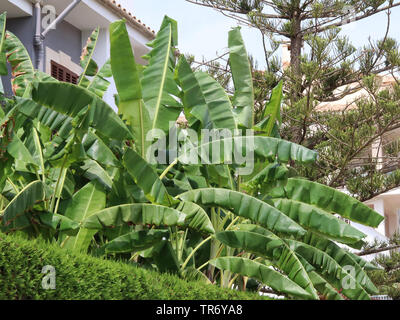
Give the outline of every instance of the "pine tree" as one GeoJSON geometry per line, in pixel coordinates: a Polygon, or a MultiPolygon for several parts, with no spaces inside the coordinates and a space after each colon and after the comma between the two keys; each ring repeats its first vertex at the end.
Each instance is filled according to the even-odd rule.
{"type": "Polygon", "coordinates": [[[383,74],[395,77],[400,65],[400,55],[398,42],[388,36],[392,15],[399,14],[400,1],[368,0],[363,1],[315,0],[185,0],[192,3],[216,9],[225,15],[259,30],[262,37],[259,45],[264,47],[266,70],[260,70],[255,66],[253,74],[256,91],[256,119],[261,121],[265,113],[265,104],[272,89],[283,79],[285,96],[282,112],[283,124],[280,131],[281,137],[320,151],[320,160],[315,168],[298,168],[307,178],[325,183],[333,187],[346,187],[361,200],[369,199],[400,184],[400,176],[398,155],[400,150],[391,140],[385,147],[385,159],[379,158],[371,153],[371,146],[378,141],[385,143],[391,132],[400,128],[400,89],[398,80],[386,90],[381,90],[383,74]],[[361,48],[355,48],[346,36],[342,35],[341,26],[369,18],[373,21],[373,16],[386,11],[387,19],[387,30],[379,41],[371,41],[361,48]],[[366,96],[357,100],[340,110],[333,111],[329,109],[321,111],[321,102],[333,103],[363,88],[366,96]],[[283,68],[278,49],[282,43],[290,47],[290,66],[283,68]],[[393,174],[387,174],[388,169],[393,174]]]}

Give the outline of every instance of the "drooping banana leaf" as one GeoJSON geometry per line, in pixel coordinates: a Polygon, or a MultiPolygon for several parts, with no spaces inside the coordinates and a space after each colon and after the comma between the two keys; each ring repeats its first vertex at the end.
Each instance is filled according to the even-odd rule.
{"type": "Polygon", "coordinates": [[[104,245],[105,253],[126,253],[131,252],[131,253],[148,249],[158,243],[164,238],[169,238],[169,230],[155,230],[153,229],[151,230],[133,231],[116,238],[104,245]]]}
{"type": "Polygon", "coordinates": [[[356,199],[344,193],[337,190],[321,184],[301,179],[290,178],[287,183],[281,195],[290,199],[316,206],[328,212],[339,214],[343,217],[362,224],[368,226],[376,228],[385,219],[381,215],[356,199]]]}
{"type": "Polygon", "coordinates": [[[98,137],[94,132],[90,131],[83,137],[82,143],[85,149],[86,154],[91,158],[96,161],[105,166],[112,166],[117,167],[121,165],[117,158],[107,145],[103,141],[100,137],[98,137]]]}
{"type": "Polygon", "coordinates": [[[113,185],[113,180],[111,176],[109,174],[97,161],[90,159],[84,161],[83,165],[81,167],[84,173],[83,174],[84,177],[91,181],[96,181],[103,185],[107,190],[111,190],[113,185]]]}
{"type": "Polygon", "coordinates": [[[14,135],[13,140],[9,143],[7,147],[7,151],[14,159],[22,162],[28,164],[32,164],[39,167],[39,163],[37,163],[30,152],[26,147],[24,144],[17,135],[14,135]]]}
{"type": "Polygon", "coordinates": [[[126,121],[127,125],[131,127],[134,141],[137,152],[144,158],[146,154],[147,147],[150,143],[146,141],[146,135],[151,127],[148,111],[145,107],[142,97],[142,87],[140,81],[139,72],[132,49],[125,23],[124,21],[117,21],[110,25],[111,49],[111,64],[112,70],[119,96],[118,111],[122,116],[122,119],[126,121]]]}
{"type": "Polygon", "coordinates": [[[272,260],[275,266],[284,272],[288,277],[290,279],[301,287],[311,295],[313,299],[318,299],[317,293],[304,267],[297,257],[295,253],[290,250],[282,240],[276,237],[269,237],[256,233],[245,231],[224,231],[216,234],[216,238],[224,244],[230,247],[240,249],[252,253],[258,254],[272,260]]]}
{"type": "Polygon", "coordinates": [[[15,95],[22,97],[24,94],[28,86],[33,82],[35,70],[29,55],[23,44],[21,42],[15,35],[8,31],[6,33],[5,48],[7,52],[7,61],[11,64],[12,70],[12,89],[15,95]]]}
{"type": "Polygon", "coordinates": [[[100,29],[96,28],[88,39],[86,45],[83,50],[80,60],[80,64],[83,69],[83,71],[79,79],[78,85],[81,86],[87,81],[86,76],[95,76],[98,71],[98,67],[92,58],[98,40],[100,29]]]}
{"type": "Polygon", "coordinates": [[[333,287],[324,279],[317,273],[313,271],[309,273],[309,276],[314,286],[323,297],[324,300],[344,300],[344,299],[334,287],[333,287]]]}
{"type": "Polygon", "coordinates": [[[56,111],[71,117],[76,117],[86,107],[90,105],[86,115],[88,121],[91,126],[107,137],[118,140],[130,139],[133,136],[127,127],[110,106],[94,94],[86,89],[68,83],[38,82],[35,86],[32,93],[32,99],[38,103],[43,105],[56,111]]]}
{"type": "Polygon", "coordinates": [[[371,300],[368,294],[364,289],[351,274],[347,273],[333,258],[326,253],[310,245],[294,240],[286,239],[285,241],[293,252],[301,256],[309,263],[316,268],[316,272],[326,280],[330,285],[334,287],[347,297],[354,300],[371,300]]]}
{"type": "Polygon", "coordinates": [[[110,59],[105,62],[105,63],[101,69],[95,74],[88,86],[87,89],[97,95],[98,97],[103,98],[104,95],[108,89],[110,85],[110,81],[106,79],[112,77],[111,64],[110,59]]]}
{"type": "Polygon", "coordinates": [[[242,36],[241,37],[240,27],[236,27],[231,30],[228,36],[229,59],[235,90],[233,100],[234,110],[233,110],[239,124],[249,129],[253,127],[254,121],[254,101],[253,80],[250,63],[242,36]]]}
{"type": "Polygon", "coordinates": [[[189,228],[198,230],[202,230],[202,231],[210,234],[214,234],[215,232],[214,228],[210,219],[204,209],[193,202],[189,202],[181,201],[176,208],[177,210],[186,214],[186,222],[189,228]]]}
{"type": "Polygon", "coordinates": [[[182,200],[196,203],[200,205],[221,207],[231,211],[237,215],[251,220],[265,227],[270,230],[298,236],[304,235],[306,232],[303,228],[294,221],[280,211],[264,202],[246,194],[226,189],[210,188],[198,189],[189,191],[178,196],[182,200]]]}
{"type": "MultiPolygon", "coordinates": [[[[5,12],[0,15],[0,75],[4,75],[2,76],[8,75],[7,65],[7,61],[4,43],[5,43],[6,29],[6,17],[7,13],[5,12]]],[[[0,89],[4,89],[2,88],[0,88],[0,89]]]]}
{"type": "Polygon", "coordinates": [[[206,75],[199,73],[194,73],[183,55],[182,57],[181,55],[178,66],[178,77],[183,93],[183,103],[185,110],[185,114],[189,122],[194,122],[193,117],[201,121],[203,128],[218,129],[228,129],[232,130],[236,129],[236,124],[233,117],[231,104],[226,98],[218,85],[209,79],[206,75]],[[213,94],[218,95],[219,99],[217,100],[210,98],[213,94]],[[207,94],[208,99],[205,98],[207,94]],[[200,79],[202,85],[200,85],[200,79]]]}
{"type": "Polygon", "coordinates": [[[355,261],[356,261],[359,266],[365,270],[369,270],[367,271],[374,270],[380,270],[380,268],[369,262],[363,259],[359,256],[351,252],[347,252],[348,255],[355,261]]]}
{"type": "Polygon", "coordinates": [[[42,224],[51,228],[54,230],[57,230],[57,228],[60,224],[59,232],[67,231],[75,231],[79,229],[80,227],[79,223],[70,219],[65,216],[59,214],[55,214],[50,212],[43,212],[39,214],[39,218],[42,224]]]}
{"type": "Polygon", "coordinates": [[[222,257],[210,261],[211,264],[222,270],[227,270],[241,275],[250,277],[258,280],[270,287],[277,292],[287,294],[300,299],[313,299],[312,295],[306,291],[297,284],[280,273],[262,264],[249,259],[236,257],[222,257]]]}
{"type": "Polygon", "coordinates": [[[155,171],[152,166],[145,161],[140,155],[129,148],[126,152],[123,158],[123,162],[125,167],[134,180],[137,185],[142,189],[146,196],[149,201],[153,203],[165,205],[170,206],[178,201],[174,200],[168,193],[164,185],[155,171]]]}
{"type": "Polygon", "coordinates": [[[2,232],[8,232],[12,230],[20,230],[29,227],[31,223],[29,216],[26,214],[33,209],[34,205],[44,200],[45,192],[43,183],[40,181],[35,181],[29,184],[16,195],[9,203],[5,209],[3,214],[4,215],[0,216],[1,220],[2,232]]]}
{"type": "Polygon", "coordinates": [[[213,164],[234,163],[240,159],[236,159],[237,155],[242,156],[247,160],[255,162],[251,155],[254,151],[254,158],[268,159],[272,161],[278,160],[282,162],[296,161],[300,163],[314,163],[317,157],[317,153],[299,145],[287,141],[269,137],[255,136],[238,136],[234,137],[223,138],[204,143],[199,146],[188,146],[181,154],[178,159],[184,163],[201,163],[208,162],[213,164]]]}
{"type": "Polygon", "coordinates": [[[358,257],[360,260],[360,264],[354,259],[354,255],[350,252],[340,247],[332,241],[323,238],[309,231],[302,240],[305,243],[309,245],[319,249],[328,254],[342,267],[349,266],[355,267],[354,268],[357,282],[370,294],[378,294],[378,290],[368,276],[366,272],[362,269],[361,263],[365,261],[358,257]]]}
{"type": "Polygon", "coordinates": [[[144,69],[142,81],[142,89],[143,99],[151,121],[150,129],[160,129],[166,132],[170,129],[170,121],[175,123],[182,109],[180,103],[174,97],[179,97],[179,90],[174,79],[175,58],[173,46],[176,41],[175,36],[173,19],[165,17],[161,29],[158,33],[155,40],[150,44],[153,48],[148,55],[149,62],[149,66],[144,69]]]}
{"type": "Polygon", "coordinates": [[[117,206],[105,209],[94,214],[85,220],[82,226],[89,229],[101,230],[105,227],[117,227],[126,224],[136,225],[137,224],[144,225],[167,226],[184,226],[185,224],[186,215],[180,212],[175,209],[159,205],[138,203],[139,204],[130,204],[117,206]]]}
{"type": "Polygon", "coordinates": [[[366,235],[350,225],[331,214],[317,207],[308,204],[293,200],[285,199],[274,199],[273,204],[276,208],[287,215],[292,219],[297,222],[303,227],[317,232],[332,239],[349,245],[353,245],[360,242],[366,235]]]}

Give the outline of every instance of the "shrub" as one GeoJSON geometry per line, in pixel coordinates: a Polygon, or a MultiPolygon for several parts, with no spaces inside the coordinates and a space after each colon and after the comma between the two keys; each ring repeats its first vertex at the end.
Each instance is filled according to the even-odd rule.
{"type": "Polygon", "coordinates": [[[110,261],[61,249],[54,245],[46,243],[40,240],[28,240],[16,235],[5,235],[0,233],[0,299],[4,300],[15,299],[95,300],[99,299],[166,300],[196,300],[263,299],[260,295],[225,289],[199,282],[187,282],[174,275],[158,273],[121,262],[110,261]],[[56,272],[56,290],[50,289],[46,290],[42,288],[42,280],[45,275],[41,271],[45,265],[55,266],[56,272]]]}

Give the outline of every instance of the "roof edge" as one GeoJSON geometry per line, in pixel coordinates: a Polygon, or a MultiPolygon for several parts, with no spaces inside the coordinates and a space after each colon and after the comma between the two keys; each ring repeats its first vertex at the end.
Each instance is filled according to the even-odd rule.
{"type": "Polygon", "coordinates": [[[133,27],[152,39],[154,39],[156,35],[154,30],[147,26],[140,20],[139,20],[119,4],[114,0],[97,0],[97,1],[111,9],[115,13],[120,16],[126,19],[127,22],[133,27]]]}

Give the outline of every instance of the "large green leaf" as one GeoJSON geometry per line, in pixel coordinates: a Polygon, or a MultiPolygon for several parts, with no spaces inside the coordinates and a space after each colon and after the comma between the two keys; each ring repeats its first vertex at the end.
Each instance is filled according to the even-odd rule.
{"type": "Polygon", "coordinates": [[[272,91],[270,99],[268,103],[265,108],[264,116],[262,117],[267,120],[262,122],[256,125],[256,129],[260,129],[260,130],[264,131],[267,136],[271,136],[272,133],[278,119],[280,125],[282,121],[280,114],[283,95],[282,89],[283,85],[283,81],[281,81],[272,91]]]}
{"type": "Polygon", "coordinates": [[[223,94],[223,89],[212,81],[204,74],[198,73],[194,73],[183,55],[180,58],[178,66],[178,77],[183,93],[183,104],[185,108],[185,114],[189,121],[194,117],[201,121],[204,128],[225,129],[233,130],[237,128],[232,113],[232,107],[229,102],[223,94]],[[219,97],[218,101],[212,98],[217,96],[219,97]],[[202,85],[200,87],[200,79],[202,85]],[[206,82],[208,82],[208,88],[206,82]]]}
{"type": "Polygon", "coordinates": [[[6,27],[6,17],[7,13],[5,12],[0,15],[0,75],[8,75],[6,54],[4,43],[5,43],[6,27]]]}
{"type": "Polygon", "coordinates": [[[313,271],[309,273],[309,276],[314,286],[321,294],[326,300],[344,300],[344,299],[338,291],[333,287],[323,278],[317,273],[313,271]]]}
{"type": "Polygon", "coordinates": [[[339,214],[343,217],[362,224],[376,228],[385,218],[364,204],[352,197],[340,191],[318,183],[301,179],[289,178],[282,195],[287,198],[316,206],[326,211],[339,214]]]}
{"type": "Polygon", "coordinates": [[[83,176],[89,180],[92,181],[97,181],[105,187],[106,189],[111,190],[112,188],[113,182],[112,178],[108,173],[98,162],[91,159],[87,160],[86,159],[81,167],[81,169],[84,171],[83,176]]]}
{"type": "Polygon", "coordinates": [[[177,210],[186,214],[186,223],[188,223],[188,227],[194,229],[202,231],[207,233],[214,234],[215,232],[214,228],[210,219],[204,209],[193,202],[189,202],[181,201],[176,208],[177,210]]]}
{"type": "Polygon", "coordinates": [[[143,98],[151,120],[150,129],[160,129],[166,132],[170,129],[169,124],[176,121],[182,109],[180,104],[174,97],[179,97],[179,90],[174,79],[175,58],[173,46],[174,35],[172,19],[165,17],[161,30],[158,33],[155,40],[151,43],[152,51],[148,54],[149,64],[143,72],[142,87],[143,98]]]}
{"type": "Polygon", "coordinates": [[[137,185],[141,188],[149,201],[153,203],[166,205],[169,206],[177,202],[169,195],[164,185],[155,171],[152,166],[147,163],[141,156],[134,151],[130,149],[128,149],[125,154],[123,160],[124,165],[128,172],[132,177],[137,185]]]}
{"type": "MultiPolygon", "coordinates": [[[[72,198],[72,200],[65,213],[66,217],[76,222],[81,223],[92,215],[105,207],[106,203],[106,195],[102,187],[98,183],[90,182],[78,191],[72,198]]],[[[88,248],[92,238],[96,232],[85,228],[80,228],[76,236],[67,236],[64,242],[64,247],[77,251],[85,252],[88,248]]],[[[65,228],[64,223],[62,223],[60,228],[65,228]]]]}
{"type": "Polygon", "coordinates": [[[158,205],[138,203],[139,204],[130,204],[117,206],[105,209],[94,214],[85,220],[82,226],[89,229],[94,229],[99,230],[105,227],[117,227],[127,223],[132,225],[133,224],[163,226],[184,226],[185,224],[186,215],[172,208],[158,205]]]}
{"type": "Polygon", "coordinates": [[[304,235],[306,232],[301,226],[277,209],[262,201],[246,194],[226,189],[210,188],[198,189],[189,191],[178,196],[180,199],[191,202],[194,202],[201,205],[221,207],[231,211],[237,215],[251,220],[263,226],[272,231],[281,232],[286,234],[290,234],[298,236],[304,235]]]}
{"type": "Polygon", "coordinates": [[[81,86],[86,79],[85,77],[88,76],[93,76],[97,73],[98,69],[97,65],[92,59],[94,51],[95,50],[99,35],[100,29],[96,28],[88,39],[86,45],[83,50],[82,53],[80,62],[81,66],[83,69],[83,71],[80,77],[78,85],[81,86]]]}
{"type": "Polygon", "coordinates": [[[326,280],[331,285],[341,292],[344,295],[350,299],[359,300],[371,300],[368,294],[352,275],[347,272],[329,255],[321,250],[307,244],[298,241],[286,239],[285,241],[289,246],[292,251],[301,256],[309,263],[316,268],[316,272],[326,280]]]}
{"type": "Polygon", "coordinates": [[[150,120],[147,109],[144,106],[142,98],[142,89],[140,81],[139,72],[132,49],[125,23],[124,21],[117,21],[110,25],[111,49],[111,65],[113,74],[118,92],[119,98],[118,110],[127,124],[132,129],[133,137],[138,152],[144,159],[146,150],[149,143],[146,140],[146,135],[150,127],[150,120]]]}
{"type": "Polygon", "coordinates": [[[94,132],[90,131],[83,137],[82,142],[86,153],[89,157],[105,166],[113,166],[117,167],[121,165],[119,161],[109,147],[104,143],[102,139],[97,136],[94,132]]]}
{"type": "Polygon", "coordinates": [[[313,299],[318,299],[317,293],[306,271],[294,252],[291,251],[282,240],[275,236],[276,237],[267,236],[252,232],[244,231],[224,231],[216,234],[216,238],[224,244],[231,247],[247,251],[248,252],[258,254],[272,260],[274,265],[285,273],[290,279],[296,283],[306,291],[309,292],[313,299]]]}
{"type": "Polygon", "coordinates": [[[255,158],[268,159],[272,161],[277,159],[282,162],[296,161],[300,163],[314,163],[317,157],[317,153],[299,145],[283,140],[269,137],[255,136],[236,136],[225,138],[217,139],[204,143],[199,146],[188,145],[182,152],[178,159],[184,163],[202,163],[223,164],[228,164],[239,160],[244,161],[243,159],[235,159],[236,155],[242,156],[249,162],[253,162],[255,158]],[[254,151],[254,158],[251,155],[254,151]]]}
{"type": "Polygon", "coordinates": [[[351,245],[360,242],[366,235],[350,225],[331,214],[315,206],[293,200],[285,199],[274,199],[273,204],[276,208],[287,215],[302,226],[308,229],[310,229],[326,236],[334,240],[351,245]]]}
{"type": "Polygon", "coordinates": [[[110,81],[106,79],[112,77],[111,67],[111,63],[109,58],[105,63],[100,69],[94,76],[89,84],[88,83],[87,89],[95,94],[101,98],[103,98],[104,95],[110,85],[110,81]]]}
{"type": "Polygon", "coordinates": [[[253,80],[250,63],[245,46],[245,45],[240,32],[240,27],[237,27],[229,32],[228,40],[229,52],[229,60],[235,89],[235,93],[233,99],[233,103],[235,107],[234,112],[237,118],[239,124],[249,129],[253,127],[254,121],[254,101],[253,80]]]}
{"type": "Polygon", "coordinates": [[[116,238],[106,244],[104,247],[106,253],[124,253],[141,251],[149,248],[160,242],[164,238],[169,238],[169,230],[155,230],[153,229],[151,230],[133,231],[131,232],[116,238]]]}
{"type": "Polygon", "coordinates": [[[24,144],[16,134],[8,145],[7,148],[8,153],[16,160],[21,161],[25,163],[31,164],[38,165],[38,164],[35,160],[30,152],[26,147],[24,144]]]}
{"type": "Polygon", "coordinates": [[[12,90],[16,96],[23,96],[27,88],[32,82],[34,78],[34,67],[27,51],[24,46],[21,42],[15,35],[8,31],[7,30],[6,35],[5,47],[7,52],[7,61],[11,64],[12,70],[12,90]]]}
{"type": "Polygon", "coordinates": [[[18,230],[23,229],[31,225],[31,221],[25,214],[33,209],[34,205],[44,200],[44,184],[40,181],[34,181],[28,185],[17,194],[9,203],[5,209],[3,214],[1,217],[2,230],[5,232],[9,232],[11,230],[18,230]]]}
{"type": "MultiPolygon", "coordinates": [[[[204,98],[206,105],[201,104],[193,106],[191,112],[196,118],[200,120],[203,125],[203,128],[210,129],[224,129],[233,130],[237,128],[237,126],[232,109],[232,105],[229,98],[224,89],[218,82],[207,73],[199,71],[193,74],[195,79],[191,80],[200,87],[201,93],[204,98]]],[[[189,86],[188,82],[185,86],[189,86]]]]}
{"type": "Polygon", "coordinates": [[[90,125],[107,137],[119,140],[130,139],[132,134],[122,121],[109,105],[108,105],[96,95],[84,88],[67,83],[43,82],[38,82],[33,90],[32,95],[33,100],[56,111],[71,117],[76,117],[85,107],[89,106],[86,117],[90,125]]]}
{"type": "Polygon", "coordinates": [[[363,261],[360,257],[360,263],[356,261],[353,256],[349,251],[343,249],[336,244],[332,241],[323,238],[309,231],[305,237],[301,240],[305,243],[319,249],[328,254],[342,267],[349,266],[354,267],[355,274],[355,278],[360,285],[370,294],[379,294],[377,289],[368,276],[361,265],[363,261]]]}
{"type": "Polygon", "coordinates": [[[262,264],[249,259],[236,257],[222,257],[210,261],[211,264],[220,269],[230,271],[238,274],[256,279],[278,292],[287,294],[302,299],[313,299],[312,295],[306,291],[297,284],[280,273],[262,264]]]}

